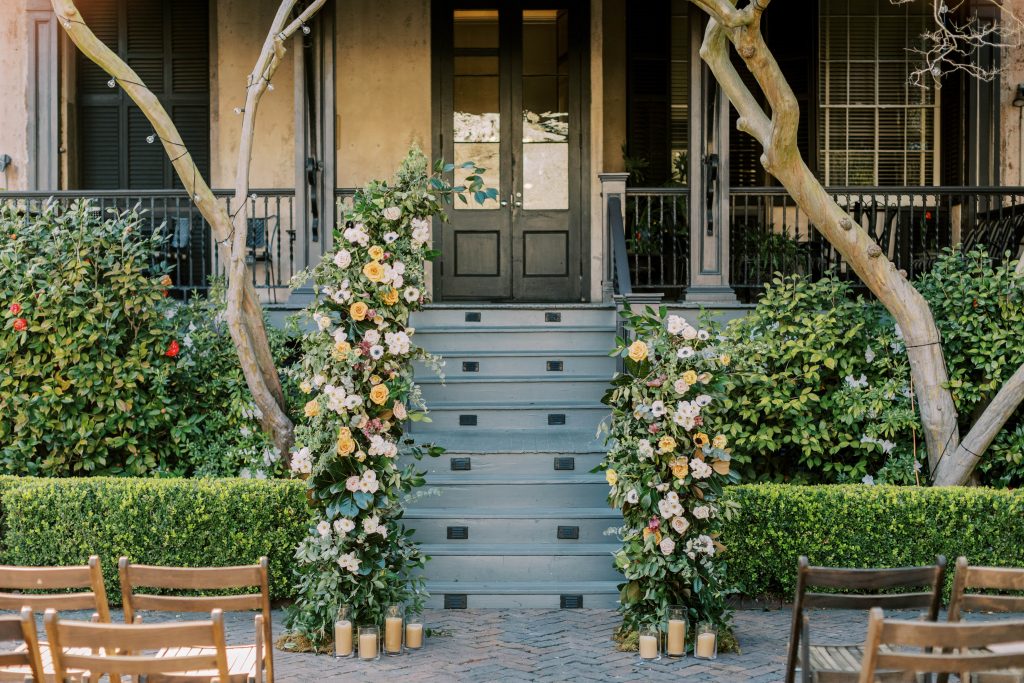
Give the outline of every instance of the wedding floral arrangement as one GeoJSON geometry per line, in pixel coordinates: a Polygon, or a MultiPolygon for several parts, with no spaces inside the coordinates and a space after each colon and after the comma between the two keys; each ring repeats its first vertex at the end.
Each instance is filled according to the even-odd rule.
{"type": "Polygon", "coordinates": [[[311,273],[318,297],[307,310],[316,328],[304,336],[304,355],[294,378],[308,398],[303,409],[306,420],[296,427],[296,445],[289,464],[293,473],[306,479],[313,513],[309,533],[295,552],[300,566],[296,602],[286,615],[288,631],[305,639],[304,645],[321,650],[331,642],[333,621],[341,604],[350,604],[355,624],[382,624],[385,606],[401,602],[414,612],[421,608],[425,595],[422,579],[412,573],[427,561],[401,522],[404,497],[425,481],[415,462],[426,454],[437,456],[442,449],[402,439],[404,422],[426,420],[426,407],[413,377],[412,361],[419,359],[437,367],[437,360],[415,345],[409,316],[425,303],[425,263],[437,255],[430,248],[431,220],[442,214],[443,203],[470,194],[478,203],[497,194],[482,188],[481,169],[465,164],[469,186],[451,187],[441,175],[454,170],[452,165],[437,165],[429,175],[425,157],[415,149],[405,160],[393,183],[374,181],[356,194],[334,236],[334,250],[311,273]]]}
{"type": "Polygon", "coordinates": [[[613,409],[608,437],[609,452],[598,470],[603,470],[610,488],[609,502],[622,511],[624,526],[618,530],[623,544],[613,560],[626,579],[620,593],[621,638],[642,628],[662,625],[668,605],[685,605],[692,626],[708,621],[727,634],[732,616],[727,607],[726,565],[722,558],[726,548],[719,537],[723,522],[737,513],[735,505],[721,500],[724,486],[739,479],[730,469],[730,449],[713,415],[730,359],[717,350],[712,329],[696,328],[679,316],[667,315],[667,309],[634,312],[628,308],[621,313],[633,339],[618,339],[614,355],[623,357],[623,370],[616,375],[603,401],[613,409]]]}

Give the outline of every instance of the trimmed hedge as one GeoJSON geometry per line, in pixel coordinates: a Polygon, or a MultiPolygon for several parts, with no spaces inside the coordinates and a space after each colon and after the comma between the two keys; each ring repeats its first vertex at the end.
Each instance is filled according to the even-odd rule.
{"type": "MultiPolygon", "coordinates": [[[[0,477],[0,563],[24,565],[67,565],[84,563],[93,552],[101,556],[111,602],[119,602],[116,563],[121,554],[147,564],[192,566],[249,564],[265,554],[270,558],[272,599],[292,598],[296,545],[308,532],[309,515],[303,482],[295,480],[85,478],[81,479],[44,479],[0,477]]],[[[976,564],[1024,566],[1024,492],[976,488],[928,488],[856,485],[804,486],[764,484],[729,487],[725,497],[742,505],[739,517],[726,523],[722,538],[728,547],[729,580],[746,595],[791,597],[797,558],[806,553],[813,564],[855,567],[873,567],[929,564],[941,552],[952,562],[960,554],[976,564]]]]}

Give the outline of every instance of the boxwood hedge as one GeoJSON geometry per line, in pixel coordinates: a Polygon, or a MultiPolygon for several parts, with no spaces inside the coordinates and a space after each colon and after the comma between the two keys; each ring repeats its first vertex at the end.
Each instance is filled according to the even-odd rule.
{"type": "MultiPolygon", "coordinates": [[[[253,563],[263,554],[270,557],[272,598],[291,598],[295,547],[305,534],[308,521],[304,484],[299,481],[225,479],[142,479],[120,478],[51,479],[0,477],[0,563],[24,565],[60,565],[84,563],[90,554],[100,554],[112,603],[117,601],[116,559],[123,554],[138,562],[162,565],[197,566],[253,563]]],[[[805,486],[762,484],[731,487],[727,494],[741,505],[740,517],[727,523],[723,538],[728,550],[729,578],[745,595],[791,597],[798,555],[807,554],[814,564],[855,567],[879,567],[930,563],[939,552],[951,559],[963,554],[976,564],[1024,566],[1024,492],[977,488],[925,488],[857,485],[805,486]]]]}

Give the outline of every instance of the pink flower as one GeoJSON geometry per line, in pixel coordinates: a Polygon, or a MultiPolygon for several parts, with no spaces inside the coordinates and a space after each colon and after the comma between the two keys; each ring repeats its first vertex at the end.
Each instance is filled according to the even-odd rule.
{"type": "Polygon", "coordinates": [[[660,526],[660,519],[657,517],[652,517],[648,524],[648,528],[653,530],[657,530],[660,526]]]}
{"type": "Polygon", "coordinates": [[[27,327],[27,320],[24,318],[16,318],[13,323],[13,327],[14,331],[24,331],[27,327]]]}
{"type": "Polygon", "coordinates": [[[18,303],[12,303],[9,308],[10,314],[17,315],[21,313],[22,309],[21,305],[18,303]]]}

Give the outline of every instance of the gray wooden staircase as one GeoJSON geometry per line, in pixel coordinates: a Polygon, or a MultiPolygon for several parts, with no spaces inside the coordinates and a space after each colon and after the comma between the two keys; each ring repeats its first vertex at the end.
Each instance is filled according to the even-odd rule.
{"type": "Polygon", "coordinates": [[[425,573],[433,607],[609,607],[615,605],[620,576],[612,567],[612,554],[619,545],[603,532],[622,523],[617,511],[607,507],[607,485],[601,475],[589,473],[603,456],[603,446],[594,434],[609,410],[599,402],[613,374],[616,361],[607,355],[614,343],[615,311],[608,305],[434,305],[413,317],[416,343],[445,358],[444,382],[424,367],[417,367],[417,378],[431,412],[432,422],[412,424],[411,436],[446,447],[445,455],[425,461],[428,495],[413,500],[404,519],[431,558],[425,573]]]}

